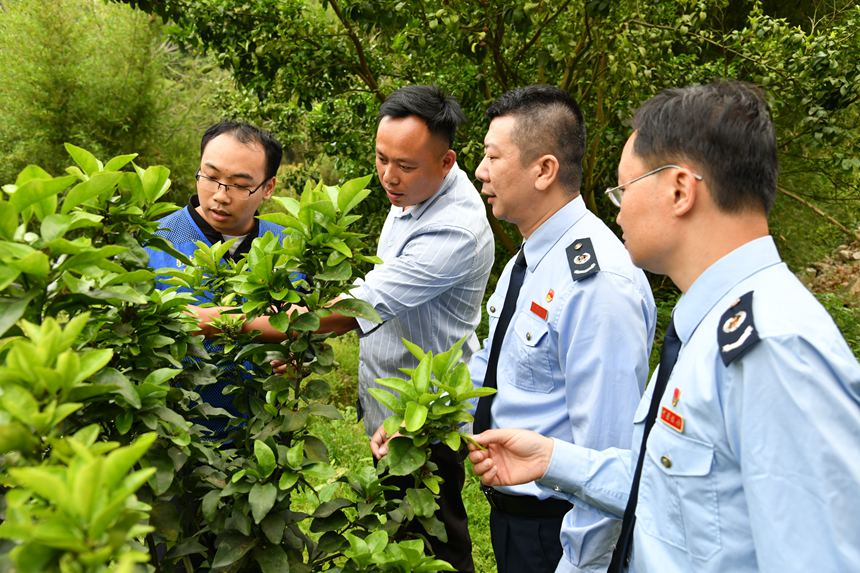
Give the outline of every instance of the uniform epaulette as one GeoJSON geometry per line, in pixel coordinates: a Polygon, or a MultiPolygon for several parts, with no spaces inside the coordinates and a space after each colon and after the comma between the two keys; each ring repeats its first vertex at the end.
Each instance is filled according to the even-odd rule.
{"type": "Polygon", "coordinates": [[[741,296],[724,312],[719,322],[717,335],[722,360],[726,366],[750,350],[760,339],[755,326],[752,307],[753,290],[741,296]]]}
{"type": "Polygon", "coordinates": [[[600,267],[590,238],[582,238],[574,240],[566,249],[566,252],[573,281],[579,281],[589,277],[599,272],[600,267]]]}

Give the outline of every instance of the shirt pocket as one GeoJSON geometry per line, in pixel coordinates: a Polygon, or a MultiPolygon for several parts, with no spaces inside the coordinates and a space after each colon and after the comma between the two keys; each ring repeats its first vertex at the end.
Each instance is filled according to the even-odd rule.
{"type": "Polygon", "coordinates": [[[514,355],[516,362],[513,368],[514,375],[511,383],[518,388],[529,391],[547,393],[553,390],[554,382],[552,374],[551,362],[552,352],[548,326],[547,322],[526,312],[522,312],[514,318],[513,333],[515,345],[514,355]]]}
{"type": "Polygon", "coordinates": [[[693,557],[700,559],[710,559],[721,547],[717,481],[714,469],[714,445],[685,436],[665,427],[657,420],[649,436],[640,484],[636,515],[636,525],[649,535],[686,551],[693,557]]]}

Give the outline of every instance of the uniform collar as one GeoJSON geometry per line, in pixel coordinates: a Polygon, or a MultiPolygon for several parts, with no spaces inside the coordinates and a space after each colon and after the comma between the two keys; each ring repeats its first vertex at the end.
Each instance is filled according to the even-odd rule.
{"type": "Polygon", "coordinates": [[[781,263],[781,259],[771,236],[767,235],[749,242],[722,257],[705,270],[694,282],[688,290],[679,300],[675,307],[673,314],[676,330],[683,344],[687,342],[701,321],[730,290],[747,278],[765,268],[781,263]]]}
{"type": "Polygon", "coordinates": [[[395,218],[403,218],[409,215],[416,220],[420,218],[425,211],[443,195],[452,188],[460,170],[456,162],[455,162],[442,182],[438,190],[430,197],[426,200],[413,206],[408,210],[392,205],[391,210],[395,218]]]}
{"type": "Polygon", "coordinates": [[[587,210],[581,195],[578,195],[555,213],[535,230],[524,244],[526,259],[529,269],[532,273],[553,246],[563,237],[566,231],[580,220],[587,210]]]}

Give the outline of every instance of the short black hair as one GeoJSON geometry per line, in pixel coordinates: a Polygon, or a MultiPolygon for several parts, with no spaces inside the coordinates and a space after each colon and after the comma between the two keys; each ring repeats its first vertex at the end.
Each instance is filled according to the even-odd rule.
{"type": "Polygon", "coordinates": [[[200,148],[201,157],[209,141],[222,134],[230,134],[243,144],[255,143],[261,145],[265,151],[266,163],[266,181],[275,176],[282,159],[283,152],[281,144],[268,132],[247,123],[230,120],[224,120],[209,127],[203,135],[200,148]]]}
{"type": "Polygon", "coordinates": [[[635,114],[632,124],[636,134],[633,150],[650,168],[666,163],[685,161],[694,162],[705,178],[715,203],[725,212],[735,213],[751,208],[762,208],[767,215],[774,204],[778,174],[777,149],[774,128],[763,92],[755,86],[744,82],[723,80],[703,85],[666,89],[642,105],[635,114]]]}
{"type": "Polygon", "coordinates": [[[524,165],[545,154],[554,155],[559,163],[558,181],[571,192],[578,192],[583,181],[582,162],[585,152],[586,132],[580,107],[568,93],[556,87],[542,84],[535,84],[510,90],[500,97],[489,106],[486,115],[492,121],[495,117],[510,116],[515,117],[515,127],[512,137],[520,152],[521,161],[524,165]]]}
{"type": "Polygon", "coordinates": [[[405,86],[391,93],[382,104],[379,111],[378,120],[385,117],[400,118],[416,116],[423,120],[431,133],[440,137],[448,142],[449,147],[453,146],[454,138],[458,126],[467,120],[459,104],[454,97],[446,94],[436,86],[430,85],[405,86]]]}

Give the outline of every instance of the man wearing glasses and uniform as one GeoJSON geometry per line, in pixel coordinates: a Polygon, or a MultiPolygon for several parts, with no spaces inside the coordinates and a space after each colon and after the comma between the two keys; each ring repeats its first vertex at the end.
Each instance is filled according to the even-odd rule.
{"type": "MultiPolygon", "coordinates": [[[[249,251],[252,241],[268,232],[279,235],[284,227],[268,222],[259,220],[256,216],[260,204],[271,197],[275,186],[275,176],[282,157],[282,145],[268,133],[246,123],[223,121],[208,128],[202,137],[200,166],[195,175],[197,182],[197,194],[191,196],[186,207],[167,216],[160,220],[158,234],[170,241],[179,252],[191,258],[198,248],[196,242],[201,241],[207,245],[237,239],[224,257],[235,261],[249,251]]],[[[200,388],[201,398],[210,405],[226,409],[235,415],[231,397],[222,394],[224,387],[231,383],[230,376],[219,376],[219,382],[200,388]]],[[[169,253],[147,248],[150,257],[149,266],[154,269],[183,267],[182,263],[169,253]]],[[[205,425],[218,434],[225,430],[224,420],[208,420],[205,425]]],[[[212,348],[208,340],[206,346],[212,348]]]]}
{"type": "Polygon", "coordinates": [[[630,448],[589,448],[521,430],[491,430],[476,437],[487,450],[474,450],[469,457],[485,484],[498,485],[536,481],[543,490],[563,494],[575,504],[583,502],[620,521],[620,536],[614,548],[608,573],[837,572],[860,571],[856,521],[860,512],[860,366],[829,315],[781,260],[767,222],[777,191],[777,141],[764,94],[752,85],[723,80],[708,85],[664,90],[637,110],[618,168],[619,185],[605,192],[620,209],[617,219],[634,264],[669,277],[682,292],[664,338],[660,363],[632,419],[630,448]]]}

